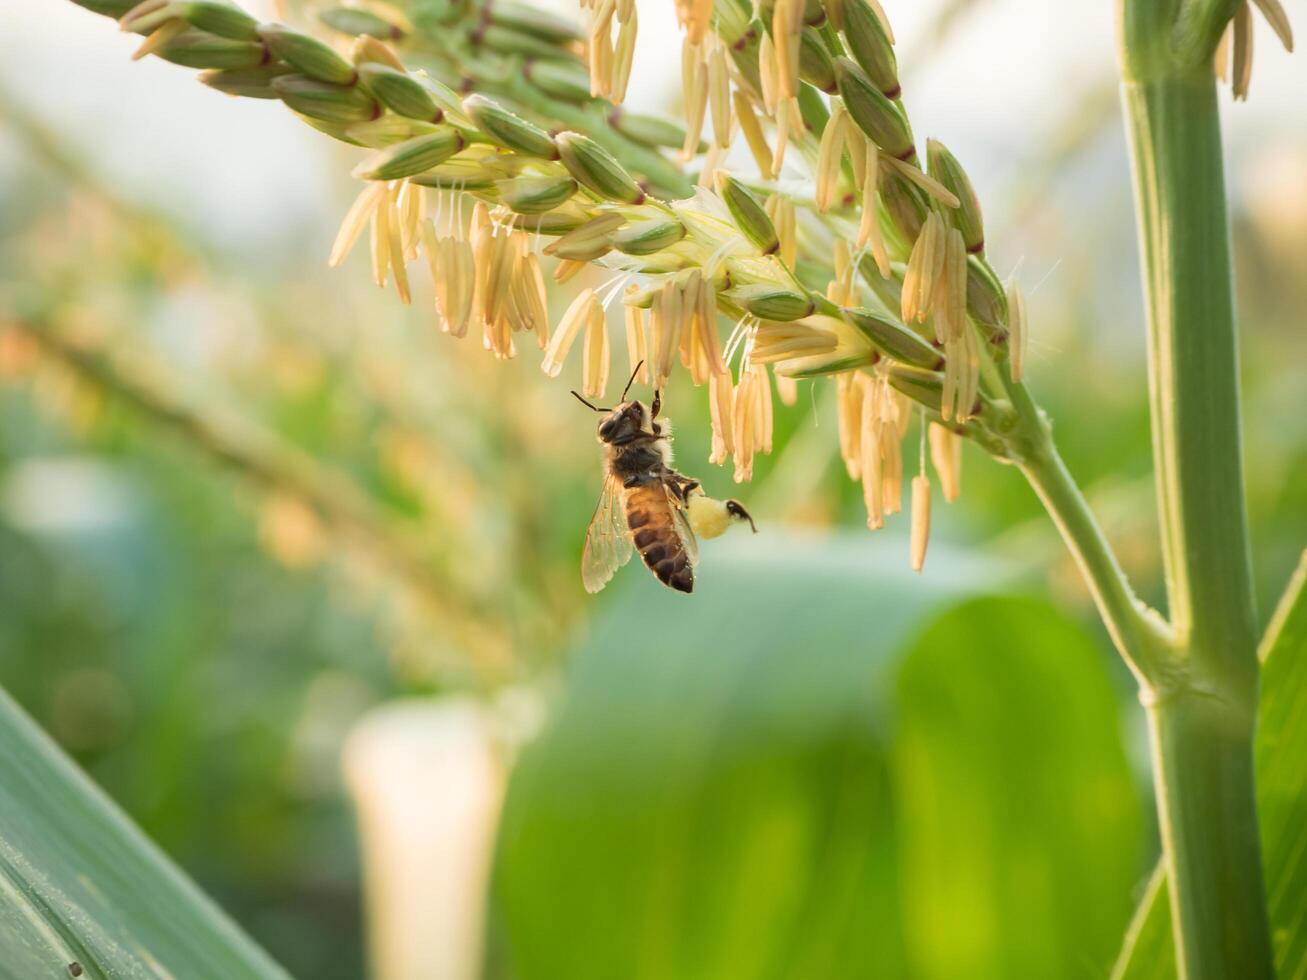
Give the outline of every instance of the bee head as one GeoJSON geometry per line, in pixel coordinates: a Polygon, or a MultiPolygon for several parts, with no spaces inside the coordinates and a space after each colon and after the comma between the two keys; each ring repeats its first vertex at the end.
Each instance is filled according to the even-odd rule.
{"type": "Polygon", "coordinates": [[[650,417],[649,409],[641,402],[636,399],[623,403],[608,412],[600,422],[598,428],[598,436],[601,442],[620,445],[641,436],[654,434],[649,425],[650,417]]]}
{"type": "Polygon", "coordinates": [[[576,392],[571,392],[582,404],[604,415],[598,426],[598,437],[601,442],[618,445],[632,441],[642,435],[657,436],[661,434],[661,427],[654,420],[658,414],[661,402],[660,393],[656,392],[652,410],[639,400],[626,400],[626,396],[642,364],[643,360],[635,369],[623,392],[621,404],[614,408],[602,408],[594,405],[576,392]]]}

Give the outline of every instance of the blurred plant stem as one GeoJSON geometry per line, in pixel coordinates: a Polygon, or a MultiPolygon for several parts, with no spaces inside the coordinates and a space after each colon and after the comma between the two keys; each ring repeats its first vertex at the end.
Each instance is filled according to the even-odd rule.
{"type": "Polygon", "coordinates": [[[476,980],[481,977],[488,890],[496,833],[512,757],[505,743],[504,718],[483,701],[462,696],[397,701],[373,709],[351,728],[342,751],[342,772],[356,811],[366,877],[365,888],[371,974],[380,980],[476,980]]]}
{"type": "Polygon", "coordinates": [[[1155,786],[1180,977],[1259,980],[1273,975],[1253,784],[1252,746],[1258,690],[1255,613],[1242,474],[1238,369],[1228,225],[1212,53],[1235,5],[1202,0],[1184,4],[1121,0],[1123,90],[1134,172],[1148,318],[1150,396],[1161,536],[1174,645],[1161,673],[1142,689],[1152,732],[1155,786]]]}
{"type": "Polygon", "coordinates": [[[463,593],[423,550],[421,530],[384,514],[349,478],[268,434],[228,420],[220,422],[212,412],[193,412],[154,381],[136,375],[78,343],[59,326],[55,315],[38,311],[0,322],[0,328],[11,328],[30,338],[45,355],[72,372],[79,380],[134,410],[149,423],[172,431],[194,449],[231,468],[262,489],[287,495],[309,509],[329,529],[377,560],[409,587],[431,618],[454,635],[479,670],[502,668],[506,641],[493,627],[494,619],[476,597],[463,593]]]}

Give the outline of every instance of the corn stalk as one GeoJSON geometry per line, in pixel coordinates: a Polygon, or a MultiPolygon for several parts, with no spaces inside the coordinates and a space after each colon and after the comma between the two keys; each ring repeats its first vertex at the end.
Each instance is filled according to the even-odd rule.
{"type": "Polygon", "coordinates": [[[1274,976],[1255,807],[1252,746],[1258,696],[1257,638],[1242,470],[1237,339],[1213,54],[1236,3],[1162,3],[1123,0],[1121,12],[1123,95],[1131,146],[1148,317],[1150,390],[1156,481],[1172,635],[1170,650],[1144,692],[1153,744],[1154,776],[1180,975],[1187,978],[1268,978],[1274,976]]]}

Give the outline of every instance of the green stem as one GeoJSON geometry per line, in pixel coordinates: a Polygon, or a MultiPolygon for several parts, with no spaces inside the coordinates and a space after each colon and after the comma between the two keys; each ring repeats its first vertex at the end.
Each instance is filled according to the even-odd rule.
{"type": "Polygon", "coordinates": [[[1169,630],[1159,616],[1136,597],[1111,548],[1057,450],[1023,386],[1013,384],[1028,404],[1016,406],[1024,421],[1035,419],[1035,430],[1027,435],[1015,460],[1054,521],[1087,582],[1099,612],[1119,652],[1143,686],[1162,669],[1170,644],[1169,630]]]}
{"type": "Polygon", "coordinates": [[[1182,980],[1274,980],[1274,972],[1261,866],[1254,792],[1252,715],[1232,709],[1227,703],[1192,691],[1148,706],[1154,773],[1165,867],[1168,878],[1178,971],[1182,980]]]}
{"type": "Polygon", "coordinates": [[[1149,325],[1150,383],[1162,536],[1171,620],[1190,647],[1195,664],[1245,704],[1252,704],[1256,689],[1255,622],[1243,484],[1239,418],[1238,363],[1221,150],[1214,81],[1205,67],[1199,75],[1126,83],[1123,91],[1131,130],[1149,325]]]}
{"type": "Polygon", "coordinates": [[[1176,650],[1169,670],[1145,690],[1153,737],[1155,782],[1179,967],[1182,978],[1272,978],[1273,973],[1254,796],[1251,748],[1258,683],[1255,619],[1241,461],[1237,349],[1227,217],[1215,83],[1211,69],[1211,0],[1191,0],[1187,7],[1156,0],[1121,0],[1124,100],[1130,134],[1148,316],[1150,394],[1163,556],[1176,650]]]}

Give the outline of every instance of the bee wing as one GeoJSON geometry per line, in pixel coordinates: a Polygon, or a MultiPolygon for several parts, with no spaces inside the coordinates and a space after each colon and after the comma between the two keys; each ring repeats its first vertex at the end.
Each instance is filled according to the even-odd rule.
{"type": "Polygon", "coordinates": [[[699,550],[696,536],[687,517],[683,502],[679,498],[669,486],[667,493],[673,516],[673,521],[686,552],[691,568],[696,567],[699,560],[699,550]]]}
{"type": "Polygon", "coordinates": [[[619,480],[611,474],[605,474],[603,489],[586,534],[581,566],[583,584],[588,593],[599,592],[614,575],[615,571],[628,561],[632,552],[632,544],[624,510],[624,491],[619,480]]]}

